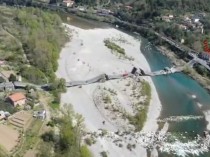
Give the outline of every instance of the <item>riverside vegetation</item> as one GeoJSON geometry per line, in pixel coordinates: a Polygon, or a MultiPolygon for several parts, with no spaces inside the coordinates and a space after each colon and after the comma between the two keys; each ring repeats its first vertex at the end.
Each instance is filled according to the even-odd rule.
{"type": "Polygon", "coordinates": [[[105,39],[107,40],[104,40],[105,46],[106,46],[113,51],[114,51],[122,55],[125,55],[125,50],[115,43],[109,40],[109,39],[105,39]]]}
{"type": "Polygon", "coordinates": [[[129,116],[128,118],[131,124],[135,126],[136,131],[140,131],[143,127],[145,122],[146,122],[147,116],[147,114],[151,98],[151,88],[150,84],[146,81],[142,81],[141,84],[142,88],[141,86],[141,90],[140,92],[145,99],[142,106],[138,109],[137,113],[133,116],[129,116]]]}
{"type": "Polygon", "coordinates": [[[42,135],[43,142],[42,143],[39,150],[38,157],[52,156],[57,157],[91,157],[92,155],[85,144],[81,144],[82,136],[84,133],[84,126],[83,124],[84,120],[82,116],[74,112],[70,104],[66,104],[65,107],[65,111],[62,110],[62,116],[58,118],[59,117],[54,117],[51,122],[50,121],[47,125],[51,127],[50,131],[49,131],[42,135]],[[57,127],[59,127],[59,134],[56,130],[57,127]],[[73,122],[74,119],[74,124],[73,122]]]}
{"type": "Polygon", "coordinates": [[[119,41],[117,42],[123,42],[119,39],[106,39],[104,41],[105,46],[111,50],[111,54],[112,53],[119,57],[119,58],[126,59],[133,61],[134,59],[134,58],[129,56],[125,53],[125,49],[121,47],[117,44],[116,45],[115,40],[119,41]]]}

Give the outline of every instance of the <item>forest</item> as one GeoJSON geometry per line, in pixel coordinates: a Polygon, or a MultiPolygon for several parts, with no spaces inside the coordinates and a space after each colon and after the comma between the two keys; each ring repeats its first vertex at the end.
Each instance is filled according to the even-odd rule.
{"type": "Polygon", "coordinates": [[[54,72],[56,71],[58,66],[57,62],[61,48],[65,43],[67,41],[67,37],[62,26],[62,22],[60,18],[57,14],[50,12],[34,8],[23,8],[3,7],[3,5],[0,9],[0,42],[1,40],[0,55],[1,59],[5,60],[11,65],[16,68],[15,70],[23,76],[29,81],[35,83],[41,84],[42,83],[46,83],[46,79],[50,81],[55,81],[55,76],[54,72]]]}

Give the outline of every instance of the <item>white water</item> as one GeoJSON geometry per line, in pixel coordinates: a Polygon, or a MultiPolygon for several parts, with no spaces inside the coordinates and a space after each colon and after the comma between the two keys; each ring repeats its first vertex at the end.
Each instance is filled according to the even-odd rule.
{"type": "Polygon", "coordinates": [[[210,146],[210,137],[209,135],[205,138],[200,137],[199,135],[195,138],[192,140],[187,140],[185,143],[183,139],[187,138],[187,134],[183,135],[178,138],[174,135],[170,133],[166,133],[161,131],[160,132],[152,133],[153,132],[148,133],[140,132],[136,133],[120,132],[116,133],[112,132],[107,132],[104,136],[101,129],[97,132],[91,133],[89,135],[96,138],[101,139],[105,139],[114,143],[117,145],[122,144],[132,144],[130,145],[136,144],[140,145],[145,148],[152,150],[157,149],[161,151],[161,152],[165,152],[169,154],[175,154],[179,156],[185,157],[189,155],[198,155],[209,151],[208,147],[210,146]]]}
{"type": "Polygon", "coordinates": [[[173,116],[166,118],[157,120],[159,121],[157,122],[178,122],[190,120],[198,120],[204,118],[204,116],[196,116],[191,115],[187,116],[173,116]]]}

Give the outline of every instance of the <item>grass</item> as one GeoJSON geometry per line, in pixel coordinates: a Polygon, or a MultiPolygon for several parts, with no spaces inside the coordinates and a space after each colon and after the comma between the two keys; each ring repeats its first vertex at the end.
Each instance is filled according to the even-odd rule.
{"type": "Polygon", "coordinates": [[[104,39],[105,46],[112,50],[113,51],[114,51],[122,55],[125,55],[125,50],[118,45],[108,39],[106,39],[105,41],[104,39]]]}
{"type": "Polygon", "coordinates": [[[0,146],[0,157],[8,157],[8,153],[4,148],[0,146]]]}
{"type": "Polygon", "coordinates": [[[24,137],[24,141],[21,147],[22,148],[17,151],[19,151],[16,155],[16,156],[20,155],[18,156],[23,156],[23,155],[27,150],[32,149],[33,149],[34,143],[35,145],[38,141],[39,139],[40,141],[39,132],[42,126],[43,123],[44,122],[38,119],[34,119],[31,124],[29,128],[25,133],[24,137]]]}
{"type": "MultiPolygon", "coordinates": [[[[5,100],[0,100],[0,110],[7,111],[12,114],[16,112],[17,110],[17,108],[14,108],[10,103],[3,101],[5,100]]],[[[5,99],[3,98],[1,97],[1,99],[5,99]]]]}
{"type": "Polygon", "coordinates": [[[59,104],[54,102],[52,102],[51,105],[50,105],[53,110],[55,110],[59,109],[59,104]]]}
{"type": "Polygon", "coordinates": [[[105,104],[111,104],[112,103],[112,99],[111,98],[109,95],[107,95],[103,97],[103,100],[105,104]]]}
{"type": "Polygon", "coordinates": [[[146,98],[143,104],[143,105],[134,116],[128,116],[128,118],[131,124],[135,126],[136,131],[140,131],[143,127],[145,122],[146,122],[148,109],[150,103],[151,97],[151,88],[148,82],[144,81],[142,81],[142,87],[141,92],[142,96],[146,96],[146,98]]]}

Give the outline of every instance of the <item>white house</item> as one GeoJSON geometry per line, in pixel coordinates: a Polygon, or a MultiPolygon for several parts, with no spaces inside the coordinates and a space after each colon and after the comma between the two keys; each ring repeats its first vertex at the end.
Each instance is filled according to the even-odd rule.
{"type": "Polygon", "coordinates": [[[167,16],[171,19],[173,19],[175,17],[172,15],[167,16]]]}
{"type": "Polygon", "coordinates": [[[72,0],[63,0],[62,5],[66,7],[72,7],[74,3],[74,1],[72,0]]]}
{"type": "Polygon", "coordinates": [[[196,18],[194,19],[194,23],[198,23],[200,19],[196,18]]]}

